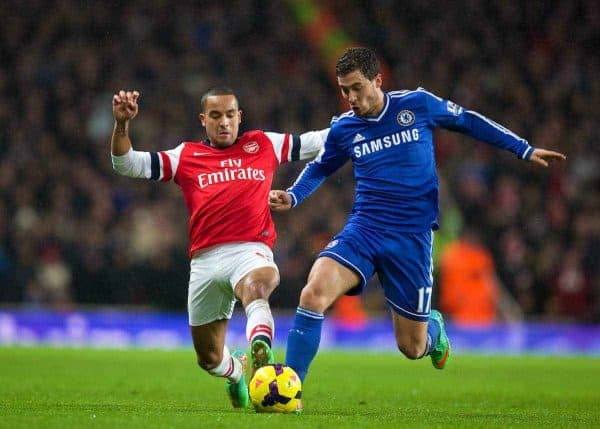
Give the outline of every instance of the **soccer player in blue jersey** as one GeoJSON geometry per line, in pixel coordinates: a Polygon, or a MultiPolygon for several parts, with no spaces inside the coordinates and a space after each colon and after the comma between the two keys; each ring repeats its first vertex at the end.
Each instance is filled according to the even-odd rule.
{"type": "Polygon", "coordinates": [[[324,313],[341,295],[361,293],[371,275],[377,273],[391,311],[395,336],[399,350],[410,360],[430,356],[434,367],[443,370],[450,355],[450,343],[445,331],[442,315],[430,307],[433,286],[432,259],[433,230],[438,229],[438,181],[434,157],[433,130],[438,127],[460,132],[513,153],[520,158],[544,166],[551,160],[565,160],[564,154],[530,146],[526,140],[480,114],[443,99],[423,89],[383,92],[379,63],[374,52],[367,48],[349,48],[337,62],[336,75],[343,95],[352,109],[332,120],[330,132],[320,155],[304,169],[292,187],[286,191],[274,190],[269,195],[271,208],[276,211],[288,210],[302,202],[330,175],[351,159],[356,183],[354,207],[345,226],[319,255],[310,272],[306,286],[302,290],[293,326],[290,331],[287,344],[286,361],[304,381],[310,364],[318,351],[324,313]]]}

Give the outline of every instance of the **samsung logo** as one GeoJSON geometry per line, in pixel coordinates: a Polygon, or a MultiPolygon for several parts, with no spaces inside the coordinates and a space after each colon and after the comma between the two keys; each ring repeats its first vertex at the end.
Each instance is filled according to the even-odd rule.
{"type": "Polygon", "coordinates": [[[417,128],[411,129],[399,132],[376,139],[363,142],[354,146],[353,149],[354,156],[357,158],[402,144],[415,142],[419,140],[419,132],[417,128]]]}

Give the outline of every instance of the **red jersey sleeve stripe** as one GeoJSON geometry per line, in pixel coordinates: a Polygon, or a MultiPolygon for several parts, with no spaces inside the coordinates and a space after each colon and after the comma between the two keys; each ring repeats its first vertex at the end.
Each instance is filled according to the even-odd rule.
{"type": "Polygon", "coordinates": [[[281,152],[281,159],[280,163],[282,164],[288,162],[289,150],[290,135],[285,133],[285,137],[282,145],[281,152]]]}
{"type": "Polygon", "coordinates": [[[160,155],[162,160],[163,168],[162,167],[163,173],[162,178],[159,180],[164,181],[168,181],[172,179],[172,167],[170,159],[168,155],[164,152],[159,152],[160,155]]]}

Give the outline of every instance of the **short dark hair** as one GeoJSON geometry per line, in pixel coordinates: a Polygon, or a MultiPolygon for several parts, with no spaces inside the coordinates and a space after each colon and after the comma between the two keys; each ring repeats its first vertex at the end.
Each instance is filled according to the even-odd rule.
{"type": "Polygon", "coordinates": [[[213,96],[228,95],[232,95],[235,97],[239,108],[239,101],[236,94],[231,88],[224,86],[219,86],[209,89],[201,98],[200,103],[201,111],[204,112],[206,103],[208,97],[213,96]]]}
{"type": "Polygon", "coordinates": [[[366,78],[370,80],[374,79],[376,75],[380,73],[380,65],[375,52],[371,49],[364,47],[352,47],[347,50],[340,58],[337,62],[336,67],[336,76],[344,76],[354,71],[359,70],[366,78]]]}

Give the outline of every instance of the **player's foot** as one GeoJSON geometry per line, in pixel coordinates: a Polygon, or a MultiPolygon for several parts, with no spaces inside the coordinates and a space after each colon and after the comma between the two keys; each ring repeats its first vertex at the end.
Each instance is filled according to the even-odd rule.
{"type": "Polygon", "coordinates": [[[438,310],[432,310],[430,316],[430,317],[438,322],[440,326],[440,332],[438,341],[434,349],[430,354],[433,366],[437,369],[444,369],[450,357],[451,348],[449,339],[446,332],[442,315],[438,310]]]}
{"type": "Polygon", "coordinates": [[[237,359],[242,365],[242,374],[238,383],[232,383],[229,379],[226,383],[226,390],[230,398],[232,404],[234,408],[246,408],[249,404],[249,396],[248,389],[245,378],[247,363],[247,355],[242,351],[237,350],[232,353],[232,358],[237,359]]]}
{"type": "Polygon", "coordinates": [[[269,345],[264,341],[259,339],[255,339],[251,345],[252,369],[252,377],[257,369],[266,365],[274,363],[274,356],[272,351],[269,345]]]}

